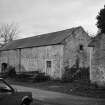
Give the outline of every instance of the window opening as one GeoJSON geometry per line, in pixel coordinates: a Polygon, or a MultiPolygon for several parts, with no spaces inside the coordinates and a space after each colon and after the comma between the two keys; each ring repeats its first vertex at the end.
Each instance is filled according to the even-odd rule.
{"type": "Polygon", "coordinates": [[[80,45],[79,48],[81,50],[83,50],[83,45],[80,45]]]}
{"type": "Polygon", "coordinates": [[[51,68],[51,61],[46,61],[47,67],[47,68],[51,68]]]}

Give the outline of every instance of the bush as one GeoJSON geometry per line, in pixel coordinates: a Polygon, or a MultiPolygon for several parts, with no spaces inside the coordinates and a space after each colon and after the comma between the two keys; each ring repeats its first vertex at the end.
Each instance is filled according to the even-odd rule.
{"type": "Polygon", "coordinates": [[[46,73],[42,73],[38,71],[33,71],[35,72],[25,72],[17,74],[16,77],[17,80],[24,81],[24,82],[27,81],[25,82],[30,81],[37,82],[46,81],[50,80],[50,77],[46,75],[44,74],[46,73]]]}
{"type": "Polygon", "coordinates": [[[69,67],[65,67],[65,71],[62,77],[62,81],[65,82],[71,82],[75,80],[89,80],[89,68],[78,68],[78,69],[74,67],[70,68],[69,67]],[[79,70],[79,71],[78,72],[78,70],[79,70]],[[77,72],[76,73],[76,71],[77,71],[77,72]]]}
{"type": "Polygon", "coordinates": [[[14,67],[10,66],[9,67],[8,69],[7,72],[8,70],[7,75],[12,78],[16,76],[16,72],[14,67]]]}
{"type": "Polygon", "coordinates": [[[26,82],[30,80],[30,77],[33,76],[28,73],[30,72],[22,72],[24,73],[20,73],[16,75],[16,78],[17,80],[26,82]]]}
{"type": "Polygon", "coordinates": [[[73,73],[78,69],[74,68],[70,68],[67,66],[66,68],[65,66],[65,70],[64,73],[62,77],[62,81],[65,82],[72,82],[73,81],[72,77],[73,73]]]}
{"type": "Polygon", "coordinates": [[[47,74],[46,76],[45,73],[37,73],[39,74],[35,74],[35,76],[33,78],[33,82],[39,82],[46,81],[50,80],[50,78],[47,74]]]}
{"type": "Polygon", "coordinates": [[[29,76],[30,75],[23,73],[19,73],[21,74],[17,74],[17,77],[21,79],[23,78],[24,79],[28,78],[29,76]]]}

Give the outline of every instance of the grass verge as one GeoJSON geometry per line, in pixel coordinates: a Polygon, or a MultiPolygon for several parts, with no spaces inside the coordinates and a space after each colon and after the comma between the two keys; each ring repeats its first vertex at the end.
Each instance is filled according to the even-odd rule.
{"type": "Polygon", "coordinates": [[[6,80],[11,84],[19,85],[29,87],[41,89],[46,90],[59,92],[68,94],[73,95],[83,96],[87,97],[100,98],[105,98],[105,88],[101,89],[103,88],[99,89],[101,88],[96,88],[95,86],[90,84],[86,82],[77,81],[65,83],[66,82],[57,81],[53,81],[39,82],[40,83],[36,82],[34,83],[31,81],[21,81],[13,79],[11,79],[7,78],[6,80]]]}

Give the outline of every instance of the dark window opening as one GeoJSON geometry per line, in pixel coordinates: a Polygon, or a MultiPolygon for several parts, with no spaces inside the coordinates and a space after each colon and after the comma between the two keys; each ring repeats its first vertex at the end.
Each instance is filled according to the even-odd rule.
{"type": "Polygon", "coordinates": [[[7,68],[7,63],[2,63],[1,67],[1,71],[4,72],[6,72],[7,68]]]}
{"type": "Polygon", "coordinates": [[[83,50],[83,45],[78,46],[80,47],[80,50],[83,50]]]}
{"type": "Polygon", "coordinates": [[[46,61],[47,67],[47,68],[51,68],[51,61],[46,61]]]}

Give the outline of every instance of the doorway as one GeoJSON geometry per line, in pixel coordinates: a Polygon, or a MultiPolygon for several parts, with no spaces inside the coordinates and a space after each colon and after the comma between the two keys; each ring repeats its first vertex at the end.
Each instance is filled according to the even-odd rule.
{"type": "Polygon", "coordinates": [[[52,61],[51,60],[47,60],[46,63],[46,74],[51,75],[52,71],[52,61]]]}

